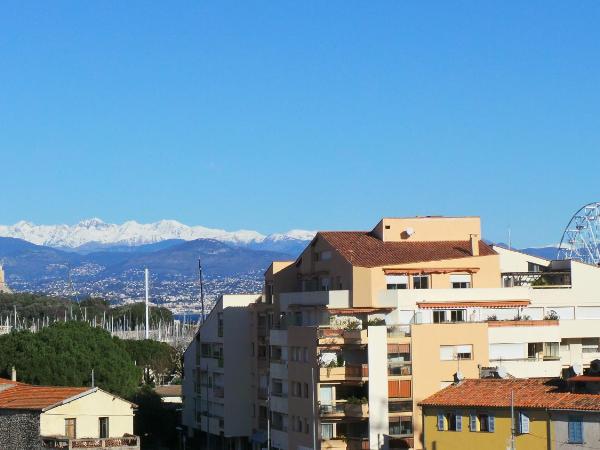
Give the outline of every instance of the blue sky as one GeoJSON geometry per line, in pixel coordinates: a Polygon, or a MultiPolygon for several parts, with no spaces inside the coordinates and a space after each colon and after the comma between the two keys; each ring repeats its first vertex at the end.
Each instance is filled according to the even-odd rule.
{"type": "Polygon", "coordinates": [[[0,224],[26,219],[39,223],[72,223],[95,215],[107,221],[176,219],[182,222],[229,229],[248,228],[268,232],[291,229],[365,229],[382,217],[433,214],[482,216],[486,238],[504,241],[510,225],[516,246],[557,242],[570,215],[582,204],[600,199],[597,176],[600,163],[600,5],[594,1],[570,2],[373,2],[347,1],[128,2],[3,2],[0,8],[0,167],[3,203],[0,224]]]}

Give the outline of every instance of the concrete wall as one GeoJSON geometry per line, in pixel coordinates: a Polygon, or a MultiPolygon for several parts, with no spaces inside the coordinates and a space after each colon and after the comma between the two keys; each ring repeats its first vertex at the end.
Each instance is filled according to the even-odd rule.
{"type": "Polygon", "coordinates": [[[5,450],[40,450],[41,448],[39,412],[29,412],[0,410],[0,449],[5,450]]]}
{"type": "Polygon", "coordinates": [[[481,225],[479,217],[414,217],[412,218],[385,218],[381,220],[373,230],[374,234],[381,239],[388,242],[395,242],[408,241],[412,242],[433,241],[462,241],[469,240],[471,234],[481,236],[481,225]],[[414,232],[410,237],[405,233],[408,228],[412,228],[414,232]]]}
{"type": "Polygon", "coordinates": [[[600,413],[582,413],[572,412],[552,411],[551,414],[554,432],[554,438],[556,443],[555,450],[569,450],[592,449],[600,449],[600,413]],[[570,415],[577,415],[583,418],[583,436],[584,440],[583,444],[572,444],[568,443],[568,423],[570,415]]]}
{"type": "Polygon", "coordinates": [[[487,323],[463,323],[461,324],[424,324],[411,326],[412,342],[413,396],[415,404],[413,416],[415,448],[421,448],[421,408],[416,406],[418,402],[433,394],[453,381],[454,374],[459,370],[465,378],[479,378],[479,365],[487,366],[489,362],[488,355],[489,348],[487,323]],[[466,345],[471,344],[473,349],[472,360],[464,360],[442,361],[440,357],[440,345],[466,345]]]}
{"type": "Polygon", "coordinates": [[[65,418],[76,418],[76,428],[77,438],[99,438],[99,417],[109,417],[109,437],[121,437],[126,434],[133,434],[133,422],[134,412],[132,404],[101,390],[97,391],[63,405],[51,409],[41,414],[40,421],[40,432],[42,436],[48,436],[65,435],[65,418]]]}
{"type": "Polygon", "coordinates": [[[514,250],[510,250],[500,246],[493,246],[494,250],[500,255],[500,268],[501,272],[527,272],[529,269],[529,262],[545,267],[550,265],[550,261],[543,258],[533,256],[514,250]]]}
{"type": "Polygon", "coordinates": [[[184,367],[183,365],[184,376],[182,382],[183,405],[182,406],[182,423],[187,429],[189,438],[191,437],[193,428],[196,426],[196,395],[195,391],[196,375],[196,362],[197,340],[194,338],[184,353],[184,367]]]}
{"type": "Polygon", "coordinates": [[[368,351],[369,383],[368,387],[369,397],[369,448],[372,450],[388,450],[388,446],[386,437],[389,433],[388,400],[387,351],[387,330],[385,326],[368,326],[368,351]]]}

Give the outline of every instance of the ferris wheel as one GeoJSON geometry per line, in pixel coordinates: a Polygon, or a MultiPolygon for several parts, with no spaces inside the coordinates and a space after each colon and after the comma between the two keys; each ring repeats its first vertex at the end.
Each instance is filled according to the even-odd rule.
{"type": "Polygon", "coordinates": [[[558,259],[575,259],[589,264],[600,265],[600,202],[593,202],[582,207],[573,215],[564,231],[558,251],[558,259]]]}

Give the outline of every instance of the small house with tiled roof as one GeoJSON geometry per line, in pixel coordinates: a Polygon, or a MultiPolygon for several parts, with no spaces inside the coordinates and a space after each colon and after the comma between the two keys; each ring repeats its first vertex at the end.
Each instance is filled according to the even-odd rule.
{"type": "Polygon", "coordinates": [[[42,448],[54,448],[58,449],[85,448],[139,449],[139,438],[133,435],[133,421],[136,405],[98,388],[74,387],[36,386],[16,381],[16,375],[14,371],[12,380],[0,378],[0,449],[5,450],[38,450],[42,448]]]}
{"type": "Polygon", "coordinates": [[[547,450],[600,449],[600,396],[594,384],[600,383],[600,377],[590,376],[578,376],[568,380],[540,378],[524,379],[466,379],[449,386],[434,394],[419,403],[423,411],[424,444],[426,449],[442,449],[446,450],[474,448],[501,449],[511,448],[509,444],[513,439],[515,448],[547,450]]]}

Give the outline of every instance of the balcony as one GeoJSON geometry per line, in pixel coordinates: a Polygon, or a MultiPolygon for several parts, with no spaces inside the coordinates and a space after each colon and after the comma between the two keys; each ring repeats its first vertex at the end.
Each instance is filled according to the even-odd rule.
{"type": "Polygon", "coordinates": [[[502,273],[502,278],[503,286],[508,288],[517,287],[530,287],[535,289],[556,288],[571,288],[571,270],[565,271],[552,271],[530,272],[510,272],[502,273]]]}
{"type": "Polygon", "coordinates": [[[396,325],[392,326],[388,326],[387,329],[387,334],[388,338],[399,338],[410,337],[410,325],[396,325]]]}
{"type": "Polygon", "coordinates": [[[366,364],[349,365],[338,367],[321,367],[319,373],[320,377],[320,381],[365,381],[368,377],[368,365],[366,364]]]}
{"type": "Polygon", "coordinates": [[[334,404],[326,405],[320,405],[319,410],[321,417],[327,418],[340,417],[365,418],[368,417],[369,412],[368,407],[368,403],[351,403],[344,401],[339,401],[334,404]]]}
{"type": "Polygon", "coordinates": [[[335,437],[331,439],[325,439],[321,441],[321,450],[369,450],[369,441],[367,437],[361,438],[353,438],[339,437],[335,437]]]}
{"type": "Polygon", "coordinates": [[[318,331],[319,345],[336,345],[349,344],[366,345],[368,341],[368,334],[366,329],[363,330],[359,329],[351,330],[331,328],[319,328],[318,331]]]}
{"type": "Polygon", "coordinates": [[[52,449],[68,449],[68,450],[81,448],[90,449],[105,449],[126,450],[140,450],[140,440],[138,436],[123,436],[125,437],[105,438],[94,438],[72,439],[57,437],[42,437],[42,447],[52,449]]]}
{"type": "Polygon", "coordinates": [[[328,291],[291,292],[280,294],[280,301],[281,309],[285,311],[292,305],[311,306],[324,306],[332,308],[350,308],[349,294],[349,290],[330,290],[328,291]]]}
{"type": "Polygon", "coordinates": [[[411,362],[407,362],[397,363],[392,362],[388,364],[388,375],[393,376],[412,376],[412,366],[411,362]]]}

